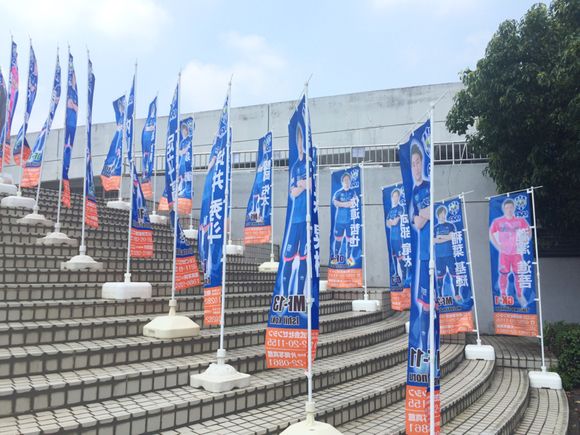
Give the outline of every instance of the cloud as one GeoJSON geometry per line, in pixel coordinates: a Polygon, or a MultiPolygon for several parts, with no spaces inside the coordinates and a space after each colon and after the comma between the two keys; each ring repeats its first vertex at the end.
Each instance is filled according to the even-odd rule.
{"type": "Polygon", "coordinates": [[[406,9],[410,16],[418,10],[428,11],[442,17],[462,15],[478,6],[475,1],[463,0],[440,0],[436,1],[428,0],[368,0],[371,9],[380,12],[392,12],[396,10],[406,9]]]}

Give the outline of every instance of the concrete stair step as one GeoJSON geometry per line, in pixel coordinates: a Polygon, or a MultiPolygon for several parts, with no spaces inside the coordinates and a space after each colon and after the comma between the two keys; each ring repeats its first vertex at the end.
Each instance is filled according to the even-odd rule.
{"type": "MultiPolygon", "coordinates": [[[[210,363],[215,361],[215,352],[115,366],[105,368],[86,369],[27,377],[19,377],[0,381],[0,417],[24,413],[32,409],[39,411],[135,394],[175,387],[183,387],[189,385],[189,375],[205,370],[210,363]]],[[[321,335],[317,351],[317,358],[334,358],[331,365],[328,361],[328,367],[340,371],[349,365],[358,364],[357,371],[369,373],[385,363],[402,361],[406,356],[407,338],[404,332],[404,323],[406,316],[397,315],[386,320],[372,324],[321,335]],[[344,364],[337,356],[344,356],[345,360],[344,364]]],[[[255,346],[248,346],[228,351],[228,363],[245,373],[254,373],[265,370],[265,350],[263,344],[255,346]]],[[[349,373],[334,373],[333,377],[323,382],[322,378],[317,378],[319,388],[344,379],[349,373]]]]}
{"type": "MultiPolygon", "coordinates": [[[[138,335],[130,337],[80,341],[49,344],[0,348],[0,378],[38,375],[87,368],[94,368],[166,358],[178,357],[217,350],[219,343],[219,328],[202,329],[200,336],[186,339],[160,340],[138,335]]],[[[347,311],[320,317],[320,333],[329,333],[345,329],[371,324],[384,318],[384,313],[359,313],[347,311]]],[[[265,324],[261,323],[226,328],[225,347],[230,349],[264,343],[265,324]]]]}
{"type": "MultiPolygon", "coordinates": [[[[157,316],[156,314],[85,318],[78,318],[40,321],[8,322],[0,324],[0,347],[15,346],[44,345],[42,344],[73,342],[79,340],[91,340],[126,337],[140,335],[144,326],[157,316]]],[[[225,312],[225,326],[235,326],[266,322],[268,318],[269,306],[262,307],[229,309],[225,312]]],[[[351,303],[347,301],[327,301],[320,304],[320,315],[340,313],[351,310],[351,303]]],[[[202,327],[209,328],[204,324],[203,311],[183,311],[179,314],[188,317],[202,327]]]]}
{"type": "Polygon", "coordinates": [[[522,435],[566,434],[568,429],[569,417],[569,409],[567,396],[564,390],[555,390],[531,388],[529,395],[529,402],[522,419],[520,423],[515,430],[513,434],[522,435]]]}

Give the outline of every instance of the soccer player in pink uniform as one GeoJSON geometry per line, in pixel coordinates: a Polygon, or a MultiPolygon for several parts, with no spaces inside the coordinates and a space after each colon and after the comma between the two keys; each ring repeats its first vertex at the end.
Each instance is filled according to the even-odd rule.
{"type": "Polygon", "coordinates": [[[491,243],[498,250],[499,254],[498,266],[499,268],[499,286],[502,298],[502,304],[506,300],[508,284],[508,277],[511,272],[514,276],[514,284],[518,301],[522,307],[526,307],[528,302],[523,295],[520,283],[518,264],[523,261],[522,252],[517,246],[527,246],[531,236],[530,228],[526,219],[515,216],[515,204],[512,199],[508,198],[502,204],[503,216],[496,218],[492,223],[489,233],[491,243]]]}

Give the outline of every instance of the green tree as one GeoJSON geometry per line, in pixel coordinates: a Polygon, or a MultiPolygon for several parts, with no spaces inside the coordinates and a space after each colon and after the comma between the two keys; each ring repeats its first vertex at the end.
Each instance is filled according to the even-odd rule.
{"type": "Polygon", "coordinates": [[[466,135],[467,141],[490,158],[486,171],[496,183],[499,191],[510,191],[532,186],[544,186],[537,193],[537,215],[540,225],[560,235],[569,230],[579,233],[580,226],[580,0],[556,0],[548,7],[543,4],[534,5],[520,21],[509,20],[502,23],[487,46],[484,58],[478,61],[476,69],[464,71],[460,77],[465,87],[455,97],[454,104],[447,118],[446,125],[450,131],[466,135]]]}

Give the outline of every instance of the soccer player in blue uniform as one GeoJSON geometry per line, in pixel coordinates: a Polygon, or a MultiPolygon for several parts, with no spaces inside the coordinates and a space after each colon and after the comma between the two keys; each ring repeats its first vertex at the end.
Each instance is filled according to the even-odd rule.
{"type": "Polygon", "coordinates": [[[401,217],[404,213],[404,209],[400,203],[400,192],[398,189],[394,189],[391,193],[391,208],[388,213],[386,221],[386,225],[389,229],[390,238],[389,243],[391,251],[390,253],[392,282],[396,283],[397,287],[403,285],[403,271],[405,268],[403,263],[401,231],[401,217]]]}
{"type": "Polygon", "coordinates": [[[355,206],[356,196],[356,191],[350,189],[351,185],[351,175],[346,171],[341,178],[341,182],[342,188],[336,191],[333,197],[333,204],[336,209],[334,223],[334,232],[333,255],[331,259],[331,264],[337,264],[340,262],[346,262],[348,266],[352,266],[354,262],[350,248],[351,230],[350,222],[351,224],[350,209],[355,206]],[[342,251],[343,239],[346,239],[344,261],[341,261],[340,255],[342,251]]]}
{"type": "Polygon", "coordinates": [[[306,279],[307,271],[307,257],[306,246],[307,230],[306,220],[307,192],[311,191],[312,185],[312,178],[307,178],[307,170],[306,166],[307,162],[306,152],[304,148],[304,139],[302,127],[298,124],[296,134],[296,144],[298,152],[298,158],[290,170],[290,188],[289,193],[292,199],[292,208],[290,212],[290,229],[283,248],[283,287],[287,295],[293,295],[298,294],[306,279]],[[293,264],[296,259],[299,261],[298,272],[298,277],[296,280],[293,264]]]}
{"type": "Polygon", "coordinates": [[[191,158],[192,137],[188,123],[182,120],[180,129],[181,131],[181,139],[177,154],[178,158],[178,170],[177,174],[178,180],[178,194],[179,198],[187,198],[192,199],[190,184],[191,186],[191,162],[187,163],[191,158]]]}
{"type": "Polygon", "coordinates": [[[444,296],[444,289],[445,277],[450,276],[450,282],[451,292],[457,302],[461,302],[462,298],[460,294],[455,294],[455,289],[453,284],[453,280],[455,276],[455,260],[453,254],[452,235],[456,230],[455,225],[447,221],[447,208],[444,206],[439,206],[436,212],[438,222],[434,229],[435,256],[437,279],[437,289],[439,298],[444,296]]]}

